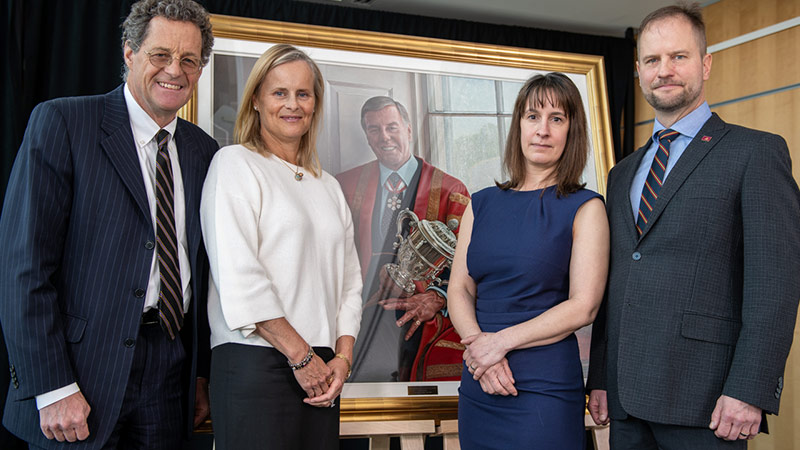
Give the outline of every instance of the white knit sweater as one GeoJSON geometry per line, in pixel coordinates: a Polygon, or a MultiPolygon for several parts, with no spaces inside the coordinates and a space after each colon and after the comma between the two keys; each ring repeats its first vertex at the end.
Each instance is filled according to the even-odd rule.
{"type": "Polygon", "coordinates": [[[238,144],[220,149],[212,160],[204,186],[201,204],[201,222],[211,270],[208,303],[212,347],[228,342],[262,346],[271,346],[254,332],[256,322],[284,317],[310,345],[334,348],[336,339],[344,335],[357,336],[360,327],[362,282],[360,267],[354,244],[351,214],[337,180],[324,171],[317,179],[307,172],[301,181],[294,180],[294,172],[274,156],[263,156],[238,144]]]}

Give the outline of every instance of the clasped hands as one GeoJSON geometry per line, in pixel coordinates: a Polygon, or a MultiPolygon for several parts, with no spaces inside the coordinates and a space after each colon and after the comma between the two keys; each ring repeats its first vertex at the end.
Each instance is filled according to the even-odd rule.
{"type": "Polygon", "coordinates": [[[336,398],[340,395],[349,370],[346,362],[340,358],[334,357],[326,364],[316,353],[305,367],[292,371],[298,383],[306,393],[308,397],[302,400],[305,403],[317,407],[334,407],[336,398]]]}
{"type": "Polygon", "coordinates": [[[514,385],[515,381],[506,356],[508,349],[505,341],[500,334],[483,332],[463,338],[460,342],[467,347],[463,354],[463,359],[474,379],[479,382],[483,391],[492,395],[517,395],[517,391],[514,385]]]}

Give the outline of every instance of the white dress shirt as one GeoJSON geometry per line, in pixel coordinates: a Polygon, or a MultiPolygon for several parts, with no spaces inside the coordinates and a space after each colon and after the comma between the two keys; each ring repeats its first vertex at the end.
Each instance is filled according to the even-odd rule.
{"type": "MultiPolygon", "coordinates": [[[[123,90],[130,122],[142,174],[153,226],[155,231],[156,217],[155,174],[158,148],[155,136],[161,128],[141,107],[133,97],[126,83],[123,90]]],[[[180,165],[174,136],[177,124],[177,116],[164,129],[170,133],[168,149],[173,171],[175,219],[177,237],[179,242],[179,258],[181,279],[184,302],[184,311],[187,310],[191,294],[191,269],[189,261],[185,221],[185,198],[180,165]]],[[[160,279],[156,253],[154,250],[143,310],[157,308],[160,286],[160,279]]],[[[37,409],[41,409],[79,391],[77,382],[61,388],[36,396],[37,409]]]]}

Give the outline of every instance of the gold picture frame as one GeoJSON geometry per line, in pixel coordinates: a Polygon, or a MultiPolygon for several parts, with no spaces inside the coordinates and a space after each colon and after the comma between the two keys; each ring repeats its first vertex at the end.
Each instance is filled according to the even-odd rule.
{"type": "MultiPolygon", "coordinates": [[[[588,186],[600,193],[605,194],[606,175],[614,163],[614,158],[603,57],[599,56],[537,50],[409,36],[218,15],[211,15],[213,33],[218,42],[228,40],[252,43],[287,43],[303,48],[326,49],[369,55],[382,55],[483,66],[491,68],[511,68],[532,71],[556,71],[579,76],[583,83],[580,87],[585,101],[592,151],[590,161],[594,166],[592,181],[588,186]]],[[[446,420],[457,418],[457,396],[452,388],[444,395],[425,395],[426,389],[420,389],[421,395],[393,396],[374,395],[347,397],[344,393],[341,400],[341,421],[409,420],[422,419],[446,420]]],[[[207,67],[193,97],[179,113],[182,118],[197,123],[213,136],[213,125],[198,116],[209,109],[210,99],[213,95],[213,81],[208,81],[207,67]]],[[[410,383],[403,383],[402,389],[412,391],[410,383]]],[[[395,383],[363,383],[378,385],[395,383]]],[[[385,392],[381,388],[374,392],[385,392]]]]}

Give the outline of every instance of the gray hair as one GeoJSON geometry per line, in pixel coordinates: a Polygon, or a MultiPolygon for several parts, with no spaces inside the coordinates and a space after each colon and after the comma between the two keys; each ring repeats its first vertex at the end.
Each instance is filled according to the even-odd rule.
{"type": "Polygon", "coordinates": [[[402,104],[387,96],[376,96],[367,100],[361,108],[361,125],[363,130],[366,131],[365,116],[368,112],[372,112],[379,111],[389,106],[393,106],[397,108],[406,126],[410,126],[410,118],[406,109],[402,104]]]}
{"type": "MultiPolygon", "coordinates": [[[[208,12],[200,5],[192,0],[141,0],[131,6],[131,11],[121,26],[122,30],[122,48],[127,42],[134,52],[138,52],[148,33],[150,21],[155,17],[163,17],[170,20],[189,22],[197,26],[200,30],[202,38],[201,64],[206,65],[209,60],[214,41],[208,12]]],[[[128,69],[127,65],[123,64],[123,80],[127,79],[128,69]]]]}

